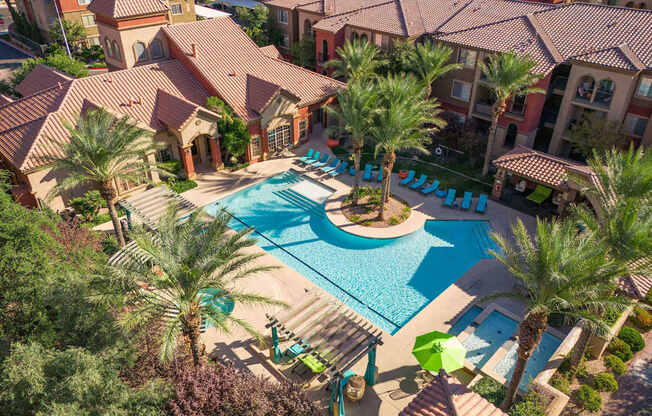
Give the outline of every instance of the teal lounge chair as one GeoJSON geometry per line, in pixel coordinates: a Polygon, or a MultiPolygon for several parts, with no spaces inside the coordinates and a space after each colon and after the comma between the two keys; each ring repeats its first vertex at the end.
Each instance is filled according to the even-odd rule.
{"type": "Polygon", "coordinates": [[[349,174],[352,176],[355,176],[356,172],[355,167],[352,165],[349,170],[349,174]]]}
{"type": "Polygon", "coordinates": [[[320,156],[320,152],[318,151],[316,151],[311,159],[307,159],[307,160],[303,162],[306,166],[310,165],[313,163],[319,162],[318,161],[320,156]]]}
{"type": "Polygon", "coordinates": [[[311,150],[310,148],[305,156],[298,159],[296,160],[299,162],[305,163],[309,158],[310,160],[314,152],[314,149],[311,148],[311,150]]]}
{"type": "Polygon", "coordinates": [[[451,187],[448,191],[448,193],[445,200],[444,199],[443,205],[447,206],[452,208],[454,203],[456,194],[456,190],[452,188],[451,187]]]}
{"type": "Polygon", "coordinates": [[[429,187],[421,189],[421,193],[425,195],[427,195],[437,190],[439,186],[440,182],[437,180],[435,180],[429,187]]]}
{"type": "Polygon", "coordinates": [[[419,188],[425,183],[427,179],[427,175],[423,174],[421,174],[421,175],[417,181],[408,187],[412,188],[410,189],[415,189],[415,190],[419,188]]]}
{"type": "Polygon", "coordinates": [[[479,213],[484,213],[486,209],[486,207],[488,196],[487,194],[481,194],[478,199],[476,206],[475,211],[479,213]]]}
{"type": "Polygon", "coordinates": [[[326,173],[327,173],[333,170],[336,168],[340,161],[336,156],[331,163],[330,165],[321,168],[321,170],[326,173]]]}
{"type": "Polygon", "coordinates": [[[464,196],[461,206],[461,209],[464,210],[468,210],[470,207],[472,200],[472,192],[466,192],[465,191],[464,196]]]}
{"type": "Polygon", "coordinates": [[[325,154],[321,161],[318,162],[313,164],[312,165],[313,168],[319,168],[326,165],[328,162],[330,158],[330,155],[326,154],[325,154]]]}
{"type": "Polygon", "coordinates": [[[330,172],[329,173],[330,176],[333,177],[337,176],[346,170],[348,166],[348,162],[342,162],[338,168],[330,172]]]}
{"type": "Polygon", "coordinates": [[[364,170],[363,175],[363,179],[367,181],[368,181],[371,179],[371,175],[373,166],[369,164],[366,164],[364,170]]]}
{"type": "Polygon", "coordinates": [[[379,182],[382,182],[383,178],[383,168],[384,167],[380,166],[379,171],[377,178],[378,183],[379,182]]]}
{"type": "Polygon", "coordinates": [[[301,341],[294,344],[285,351],[284,354],[287,358],[292,359],[298,356],[303,353],[305,349],[309,348],[309,344],[305,343],[305,341],[301,340],[301,341]]]}
{"type": "Polygon", "coordinates": [[[407,177],[398,183],[401,185],[406,185],[411,182],[414,178],[416,172],[414,170],[410,170],[407,177]]]}

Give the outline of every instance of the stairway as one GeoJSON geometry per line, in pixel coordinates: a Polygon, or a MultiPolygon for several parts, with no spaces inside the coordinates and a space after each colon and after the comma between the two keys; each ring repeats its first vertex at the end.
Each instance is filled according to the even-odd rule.
{"type": "Polygon", "coordinates": [[[275,195],[289,202],[294,205],[299,207],[313,215],[321,217],[325,217],[325,213],[323,205],[316,202],[300,194],[295,191],[288,188],[280,191],[275,191],[275,195]]]}
{"type": "Polygon", "coordinates": [[[489,235],[490,230],[488,225],[484,222],[480,222],[472,228],[472,232],[474,240],[483,256],[486,258],[492,257],[488,254],[488,250],[493,249],[497,249],[495,244],[489,235]]]}

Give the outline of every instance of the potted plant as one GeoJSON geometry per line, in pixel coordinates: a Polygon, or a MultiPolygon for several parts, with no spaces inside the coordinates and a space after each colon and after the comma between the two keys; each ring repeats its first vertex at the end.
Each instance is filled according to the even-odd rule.
{"type": "Polygon", "coordinates": [[[337,133],[333,132],[330,132],[327,139],[327,145],[329,148],[333,148],[334,147],[339,146],[340,141],[338,137],[337,138],[337,133]]]}

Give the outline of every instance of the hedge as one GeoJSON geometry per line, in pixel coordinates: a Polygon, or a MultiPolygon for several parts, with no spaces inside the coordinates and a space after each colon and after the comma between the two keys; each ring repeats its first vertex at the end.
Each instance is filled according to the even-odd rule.
{"type": "Polygon", "coordinates": [[[618,357],[612,354],[607,354],[604,358],[604,362],[606,367],[611,370],[614,374],[619,375],[623,375],[626,371],[626,366],[624,362],[618,357]]]}
{"type": "Polygon", "coordinates": [[[600,394],[588,385],[583,385],[576,391],[576,397],[578,402],[581,407],[592,412],[596,412],[600,410],[602,402],[600,394]]]}
{"type": "Polygon", "coordinates": [[[630,346],[626,342],[619,338],[614,338],[607,347],[607,352],[616,356],[624,362],[629,361],[633,357],[633,353],[630,346]]]}
{"type": "Polygon", "coordinates": [[[621,339],[630,346],[632,352],[635,353],[642,350],[645,346],[645,342],[640,332],[633,328],[625,326],[623,327],[617,337],[621,339]]]}
{"type": "Polygon", "coordinates": [[[593,383],[596,390],[603,392],[615,392],[619,386],[613,375],[609,373],[604,372],[599,374],[594,377],[593,383]]]}

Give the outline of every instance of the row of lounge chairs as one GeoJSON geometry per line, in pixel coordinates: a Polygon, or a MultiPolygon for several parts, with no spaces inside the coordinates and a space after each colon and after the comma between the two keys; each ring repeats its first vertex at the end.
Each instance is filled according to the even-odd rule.
{"type": "Polygon", "coordinates": [[[342,161],[336,157],[331,160],[331,156],[327,154],[322,155],[319,151],[314,152],[314,149],[309,149],[308,153],[303,157],[299,158],[297,161],[305,166],[322,171],[324,173],[334,177],[347,170],[348,162],[342,161]]]}

